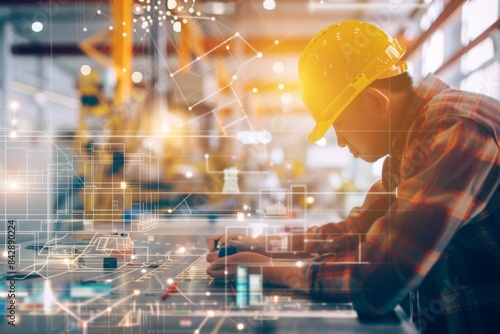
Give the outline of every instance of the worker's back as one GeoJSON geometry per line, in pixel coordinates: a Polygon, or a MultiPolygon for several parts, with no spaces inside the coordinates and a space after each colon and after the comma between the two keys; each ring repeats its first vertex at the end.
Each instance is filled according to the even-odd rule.
{"type": "MultiPolygon", "coordinates": [[[[446,224],[455,224],[454,218],[466,217],[465,222],[451,240],[419,287],[413,292],[401,304],[424,333],[492,333],[497,325],[497,317],[500,312],[500,159],[499,151],[500,141],[500,105],[497,100],[478,94],[450,89],[446,89],[429,99],[410,128],[406,143],[406,152],[415,152],[417,146],[422,145],[416,137],[431,133],[437,133],[446,128],[452,129],[457,128],[462,132],[451,132],[444,151],[451,160],[440,166],[434,166],[438,169],[453,166],[447,170],[449,177],[436,181],[435,187],[452,191],[455,198],[464,198],[463,204],[448,208],[451,217],[446,224]],[[467,136],[469,145],[465,148],[459,147],[464,142],[453,143],[455,136],[467,136]],[[461,152],[468,152],[467,156],[458,159],[461,152]],[[487,137],[488,145],[480,146],[487,137]],[[456,175],[468,175],[457,180],[456,175]],[[468,173],[468,171],[482,171],[479,173],[468,173]]],[[[406,162],[403,154],[402,173],[412,166],[409,153],[406,162]]],[[[440,217],[436,215],[436,224],[440,217]]],[[[446,197],[441,200],[446,204],[446,197]]],[[[422,154],[429,154],[423,150],[422,154]]]]}

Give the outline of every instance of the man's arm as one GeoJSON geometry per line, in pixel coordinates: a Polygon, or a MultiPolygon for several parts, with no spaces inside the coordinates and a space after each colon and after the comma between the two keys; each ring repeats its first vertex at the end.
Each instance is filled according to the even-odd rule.
{"type": "MultiPolygon", "coordinates": [[[[366,232],[374,221],[386,213],[390,204],[395,198],[394,194],[389,192],[384,188],[383,184],[380,180],[372,186],[369,191],[362,206],[353,208],[345,221],[337,223],[331,223],[318,227],[315,226],[310,228],[304,233],[291,234],[291,244],[295,246],[293,251],[279,254],[280,258],[305,258],[313,254],[338,253],[349,250],[355,249],[361,239],[362,241],[366,232]]],[[[236,245],[240,251],[244,252],[249,251],[268,256],[272,256],[272,252],[267,252],[268,247],[265,246],[274,240],[279,240],[284,237],[275,235],[253,237],[241,234],[232,233],[210,236],[207,240],[210,253],[207,256],[207,261],[211,262],[217,258],[216,253],[215,240],[219,246],[232,245],[236,245]]]]}
{"type": "Polygon", "coordinates": [[[306,271],[306,278],[313,292],[319,293],[323,296],[333,296],[344,294],[350,297],[359,313],[383,314],[392,310],[402,297],[418,286],[440,256],[450,240],[462,225],[479,214],[492,199],[500,185],[500,169],[498,159],[499,152],[498,143],[487,131],[472,121],[464,119],[455,122],[454,126],[438,127],[419,135],[427,136],[433,140],[420,141],[427,144],[419,149],[412,162],[406,165],[402,183],[398,186],[398,197],[389,211],[375,222],[368,232],[366,239],[357,251],[334,255],[327,255],[313,260],[306,271]]]}
{"type": "Polygon", "coordinates": [[[365,233],[367,232],[374,221],[386,214],[390,205],[395,199],[395,195],[384,188],[382,181],[378,181],[370,188],[362,206],[353,208],[344,222],[330,223],[322,226],[314,230],[310,230],[305,237],[307,244],[306,250],[310,253],[324,254],[327,253],[337,253],[355,249],[360,240],[364,240],[365,233]]]}

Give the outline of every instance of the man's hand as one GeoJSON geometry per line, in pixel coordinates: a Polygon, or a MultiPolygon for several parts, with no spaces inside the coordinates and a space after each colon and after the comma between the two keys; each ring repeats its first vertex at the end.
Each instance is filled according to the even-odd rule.
{"type": "Polygon", "coordinates": [[[217,241],[217,247],[221,247],[228,246],[233,244],[237,244],[240,249],[240,247],[244,248],[248,244],[247,249],[251,243],[252,238],[244,234],[236,233],[228,233],[226,234],[220,234],[211,236],[207,239],[207,243],[209,252],[214,252],[217,250],[215,246],[215,241],[217,241]]]}
{"type": "Polygon", "coordinates": [[[266,265],[272,262],[270,258],[256,253],[250,252],[242,252],[230,256],[214,259],[207,269],[207,274],[215,278],[223,279],[226,278],[234,278],[236,271],[237,265],[246,265],[255,267],[258,272],[259,266],[266,265]],[[227,274],[225,273],[227,270],[227,274]]]}
{"type": "Polygon", "coordinates": [[[281,259],[277,261],[266,256],[260,254],[249,252],[242,252],[227,257],[219,258],[213,261],[207,269],[207,274],[217,279],[234,279],[238,265],[248,265],[250,273],[263,274],[263,282],[286,286],[295,290],[309,292],[309,284],[303,274],[304,270],[303,266],[305,263],[281,259]]]}
{"type": "Polygon", "coordinates": [[[217,252],[217,248],[215,247],[215,241],[217,241],[217,246],[218,248],[227,246],[232,245],[236,245],[239,252],[245,252],[250,251],[258,253],[263,253],[265,250],[265,239],[261,237],[255,238],[249,236],[244,234],[234,233],[229,233],[225,234],[220,234],[212,236],[207,239],[207,243],[209,251],[207,255],[207,261],[211,262],[218,258],[217,252]]]}

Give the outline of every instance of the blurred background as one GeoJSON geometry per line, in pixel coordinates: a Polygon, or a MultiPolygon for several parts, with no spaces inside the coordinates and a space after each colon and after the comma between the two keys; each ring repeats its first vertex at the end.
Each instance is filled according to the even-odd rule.
{"type": "Polygon", "coordinates": [[[381,27],[407,47],[406,59],[416,84],[429,72],[434,72],[453,87],[476,91],[500,98],[499,4],[497,0],[458,1],[454,0],[218,0],[1,0],[0,5],[0,118],[2,160],[0,164],[1,206],[6,218],[30,221],[42,230],[63,229],[76,223],[144,231],[156,227],[159,220],[175,216],[206,217],[212,222],[222,217],[241,220],[251,217],[305,218],[306,214],[333,221],[343,219],[352,207],[360,204],[368,188],[380,177],[382,161],[371,164],[353,158],[347,148],[338,148],[333,130],[317,143],[307,143],[307,136],[313,125],[300,98],[297,81],[297,61],[302,50],[313,36],[328,25],[347,19],[365,20],[381,27]]]}

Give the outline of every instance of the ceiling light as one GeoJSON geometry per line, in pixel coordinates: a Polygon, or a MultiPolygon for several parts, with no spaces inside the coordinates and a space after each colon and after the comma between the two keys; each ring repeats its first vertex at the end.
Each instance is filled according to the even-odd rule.
{"type": "Polygon", "coordinates": [[[275,9],[276,5],[275,1],[273,0],[264,0],[263,5],[264,9],[268,10],[272,10],[275,9]]]}
{"type": "Polygon", "coordinates": [[[177,6],[177,2],[174,0],[168,0],[167,3],[167,8],[171,10],[175,9],[177,6]]]}
{"type": "Polygon", "coordinates": [[[228,3],[217,1],[209,1],[205,3],[204,7],[204,11],[206,14],[213,15],[230,15],[234,14],[235,10],[235,4],[233,3],[228,3]]]}
{"type": "Polygon", "coordinates": [[[284,64],[281,62],[278,61],[273,64],[273,71],[278,74],[283,72],[284,70],[284,64]]]}
{"type": "Polygon", "coordinates": [[[134,83],[138,83],[142,82],[143,78],[143,76],[141,72],[135,71],[134,73],[133,71],[131,78],[134,83]]]}
{"type": "Polygon", "coordinates": [[[175,21],[177,22],[174,22],[173,26],[173,30],[176,32],[181,32],[181,22],[179,21],[175,21]]]}
{"type": "Polygon", "coordinates": [[[135,4],[133,7],[133,13],[136,15],[142,15],[144,12],[143,6],[138,4],[135,4]]]}

